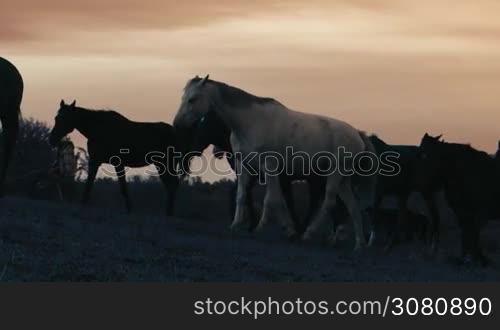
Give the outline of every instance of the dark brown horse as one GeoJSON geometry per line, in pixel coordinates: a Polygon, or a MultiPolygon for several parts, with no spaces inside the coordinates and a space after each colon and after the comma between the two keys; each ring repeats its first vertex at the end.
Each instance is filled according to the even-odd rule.
{"type": "Polygon", "coordinates": [[[405,222],[414,217],[408,208],[408,199],[413,192],[419,192],[424,199],[430,212],[428,221],[430,225],[427,233],[429,237],[432,252],[434,253],[437,248],[439,241],[439,212],[436,203],[436,195],[439,191],[439,186],[429,172],[425,170],[425,167],[420,158],[420,150],[418,146],[406,145],[394,145],[388,144],[375,135],[369,137],[375,148],[380,159],[382,159],[382,155],[391,153],[398,156],[396,162],[400,169],[397,175],[379,175],[377,183],[377,189],[374,209],[374,213],[377,214],[381,203],[385,196],[394,196],[397,198],[399,214],[397,221],[391,230],[393,234],[390,240],[388,247],[396,243],[398,235],[406,226],[405,222]]]}
{"type": "Polygon", "coordinates": [[[443,142],[439,137],[435,137],[425,134],[420,145],[425,161],[425,165],[430,177],[444,189],[447,201],[457,217],[462,234],[462,257],[470,256],[484,264],[488,261],[481,251],[480,236],[481,225],[484,220],[500,218],[500,169],[492,156],[484,152],[476,150],[469,145],[443,142]]]}
{"type": "Polygon", "coordinates": [[[5,59],[0,57],[0,120],[2,125],[3,143],[2,157],[0,165],[0,198],[3,194],[3,191],[6,174],[15,146],[19,127],[20,107],[22,99],[24,86],[22,77],[14,65],[5,59]]]}
{"type": "Polygon", "coordinates": [[[165,123],[147,123],[131,121],[114,111],[100,111],[90,110],[76,106],[76,101],[69,105],[61,101],[59,110],[55,119],[55,124],[50,134],[49,141],[53,146],[59,143],[63,137],[76,129],[87,138],[89,161],[88,177],[84,194],[84,203],[88,202],[90,198],[90,193],[99,168],[101,164],[110,164],[114,166],[122,194],[125,200],[127,211],[131,211],[131,203],[127,191],[125,167],[142,167],[150,165],[155,165],[161,180],[167,189],[167,215],[172,215],[173,211],[175,194],[178,186],[177,163],[174,156],[176,140],[172,126],[165,123]]]}
{"type": "Polygon", "coordinates": [[[500,141],[498,141],[498,145],[496,155],[495,153],[495,158],[498,164],[499,162],[500,164],[500,141]]]}

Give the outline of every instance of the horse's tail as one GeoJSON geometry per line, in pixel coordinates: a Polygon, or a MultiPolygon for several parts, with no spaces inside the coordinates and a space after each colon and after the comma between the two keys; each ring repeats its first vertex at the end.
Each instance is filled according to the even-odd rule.
{"type": "Polygon", "coordinates": [[[356,172],[353,181],[356,188],[356,194],[360,203],[362,210],[367,210],[373,208],[376,197],[376,189],[378,173],[370,170],[377,162],[377,153],[375,148],[369,137],[363,131],[359,131],[359,134],[365,146],[363,151],[365,155],[359,158],[358,164],[355,164],[356,172]]]}

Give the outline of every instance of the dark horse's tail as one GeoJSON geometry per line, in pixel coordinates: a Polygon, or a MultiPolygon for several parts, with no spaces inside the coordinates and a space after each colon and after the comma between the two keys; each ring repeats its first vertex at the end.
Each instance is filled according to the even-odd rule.
{"type": "Polygon", "coordinates": [[[0,57],[0,118],[2,126],[2,157],[0,165],[0,196],[3,195],[4,184],[7,170],[14,151],[18,133],[21,114],[20,104],[21,104],[24,86],[22,78],[15,66],[8,61],[0,57]]]}

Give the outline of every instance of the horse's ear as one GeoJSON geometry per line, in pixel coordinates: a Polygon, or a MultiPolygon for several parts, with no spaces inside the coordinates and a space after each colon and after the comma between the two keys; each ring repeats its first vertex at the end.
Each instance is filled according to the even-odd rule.
{"type": "Polygon", "coordinates": [[[444,134],[441,134],[435,137],[436,142],[437,141],[441,140],[441,139],[443,135],[444,134]]]}
{"type": "Polygon", "coordinates": [[[60,107],[64,107],[65,105],[65,103],[63,99],[61,99],[60,103],[60,107]]]}
{"type": "Polygon", "coordinates": [[[429,136],[430,135],[426,132],[424,135],[424,138],[428,138],[429,136]]]}
{"type": "Polygon", "coordinates": [[[200,86],[204,86],[205,84],[208,80],[210,75],[208,73],[207,76],[204,78],[203,79],[201,82],[200,86]]]}
{"type": "Polygon", "coordinates": [[[76,106],[76,100],[74,100],[71,104],[70,106],[73,108],[76,106]]]}

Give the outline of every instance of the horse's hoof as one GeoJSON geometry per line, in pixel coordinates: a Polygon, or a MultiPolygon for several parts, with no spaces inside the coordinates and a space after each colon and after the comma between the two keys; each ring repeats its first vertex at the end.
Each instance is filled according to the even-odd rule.
{"type": "Polygon", "coordinates": [[[487,267],[491,265],[491,261],[487,258],[483,256],[482,256],[480,260],[481,266],[483,267],[487,267]]]}
{"type": "Polygon", "coordinates": [[[251,233],[252,233],[256,232],[258,224],[256,224],[252,223],[248,228],[248,232],[251,233]]]}
{"type": "Polygon", "coordinates": [[[301,240],[304,242],[311,242],[313,239],[312,235],[311,234],[311,233],[306,231],[301,237],[301,240]]]}
{"type": "Polygon", "coordinates": [[[465,256],[463,256],[461,260],[462,261],[462,265],[471,266],[487,267],[491,265],[491,261],[486,257],[482,255],[474,257],[469,255],[465,256]]]}
{"type": "Polygon", "coordinates": [[[331,247],[335,247],[338,246],[338,238],[336,237],[329,237],[327,241],[327,245],[331,247]]]}
{"type": "Polygon", "coordinates": [[[289,232],[286,237],[289,242],[294,242],[298,241],[301,237],[302,236],[298,233],[294,231],[293,232],[289,232]]]}
{"type": "Polygon", "coordinates": [[[259,222],[259,223],[255,228],[254,232],[258,233],[262,233],[263,232],[265,227],[263,222],[259,222]]]}
{"type": "Polygon", "coordinates": [[[233,232],[239,232],[241,228],[242,224],[241,222],[233,222],[230,227],[230,230],[233,232]]]}
{"type": "Polygon", "coordinates": [[[467,256],[463,256],[461,259],[461,264],[464,265],[471,265],[473,261],[472,257],[468,255],[467,256]]]}
{"type": "Polygon", "coordinates": [[[359,252],[363,250],[366,246],[366,244],[363,244],[359,242],[357,243],[356,243],[354,248],[353,251],[354,252],[359,252]]]}
{"type": "Polygon", "coordinates": [[[376,236],[374,231],[371,231],[370,234],[368,241],[368,247],[374,246],[373,245],[375,241],[375,236],[376,236]]]}

